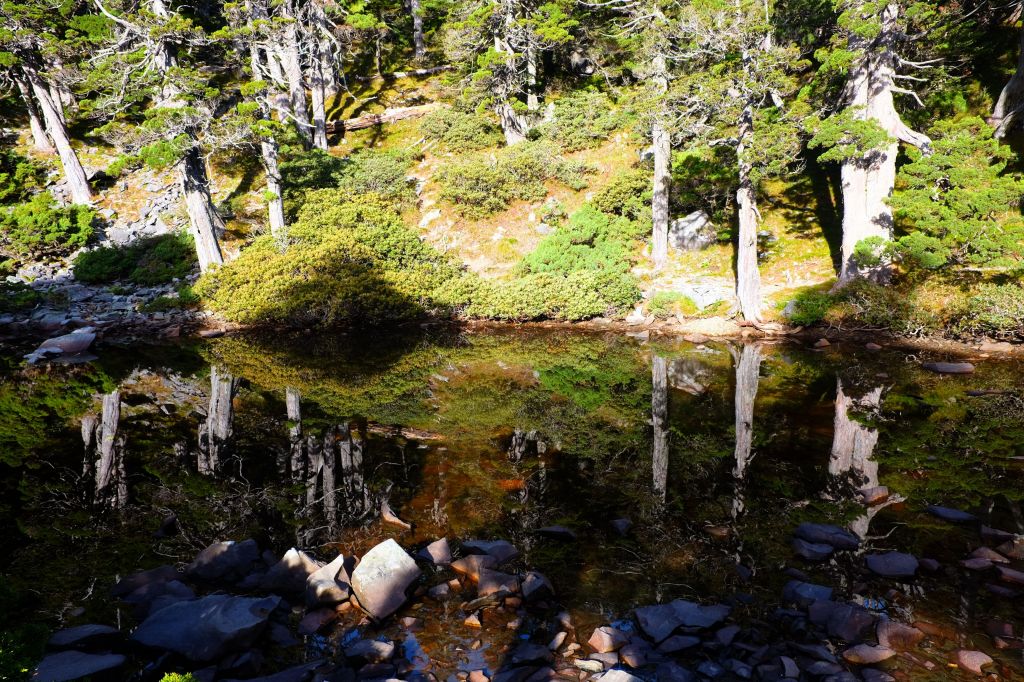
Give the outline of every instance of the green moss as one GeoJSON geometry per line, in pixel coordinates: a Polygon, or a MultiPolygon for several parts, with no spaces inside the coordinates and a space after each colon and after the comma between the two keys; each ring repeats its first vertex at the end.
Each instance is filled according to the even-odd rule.
{"type": "Polygon", "coordinates": [[[648,300],[647,311],[660,319],[664,319],[674,315],[689,316],[695,315],[699,310],[695,302],[689,297],[679,292],[672,292],[658,291],[648,300]]]}

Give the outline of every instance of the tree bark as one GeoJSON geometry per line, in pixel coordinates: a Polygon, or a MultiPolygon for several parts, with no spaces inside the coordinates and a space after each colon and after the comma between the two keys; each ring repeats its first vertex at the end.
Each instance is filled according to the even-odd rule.
{"type": "Polygon", "coordinates": [[[91,204],[93,197],[86,173],[71,143],[62,114],[53,99],[49,89],[40,76],[32,69],[25,69],[25,75],[31,87],[43,116],[46,129],[52,142],[58,153],[73,202],[81,204],[91,204]]]}
{"type": "Polygon", "coordinates": [[[668,372],[666,359],[656,355],[652,355],[652,415],[651,419],[653,430],[652,454],[653,492],[659,502],[664,503],[667,495],[667,482],[669,458],[668,430],[668,372]]]}
{"type": "Polygon", "coordinates": [[[527,87],[527,108],[529,112],[537,112],[540,108],[538,92],[538,67],[537,50],[532,40],[526,51],[527,87]]]}
{"type": "Polygon", "coordinates": [[[198,148],[194,147],[188,150],[179,164],[179,176],[201,271],[206,272],[211,266],[223,264],[223,258],[218,241],[218,236],[224,229],[223,223],[213,206],[205,165],[198,148]]]}
{"type": "Polygon", "coordinates": [[[233,401],[237,388],[237,381],[227,370],[211,364],[210,373],[211,388],[206,420],[199,427],[199,451],[197,464],[199,473],[206,475],[212,475],[218,471],[229,446],[233,430],[233,401]]]}
{"type": "MultiPolygon", "coordinates": [[[[857,491],[878,486],[878,463],[871,459],[879,438],[879,432],[850,417],[850,411],[877,411],[881,403],[882,387],[877,387],[858,399],[854,399],[845,393],[842,380],[837,377],[834,425],[834,437],[829,459],[830,489],[829,498],[840,500],[850,499],[857,491]]],[[[861,538],[866,537],[872,517],[886,505],[875,505],[868,508],[865,513],[850,523],[850,529],[861,538]]]]}
{"type": "Polygon", "coordinates": [[[747,150],[753,139],[754,129],[752,105],[748,103],[743,109],[739,123],[737,152],[738,174],[737,205],[738,209],[738,235],[736,269],[736,292],[741,314],[746,321],[759,322],[762,304],[761,295],[761,286],[757,251],[758,215],[755,190],[751,176],[752,166],[747,156],[747,150]]]}
{"type": "Polygon", "coordinates": [[[841,263],[837,287],[859,278],[865,278],[885,284],[891,279],[891,264],[883,259],[877,266],[861,266],[853,258],[858,242],[870,237],[879,237],[887,241],[892,239],[893,220],[892,211],[887,202],[894,188],[899,140],[930,152],[930,138],[906,127],[896,110],[893,97],[894,80],[897,58],[894,49],[899,29],[897,24],[899,7],[894,1],[882,10],[880,33],[870,41],[857,35],[850,35],[847,46],[860,56],[851,67],[844,95],[846,105],[858,119],[874,121],[893,138],[890,143],[863,155],[843,161],[841,170],[843,201],[841,263]]]}
{"type": "MultiPolygon", "coordinates": [[[[663,112],[658,112],[652,123],[652,141],[654,161],[654,173],[652,183],[652,220],[653,224],[651,253],[654,267],[659,270],[666,264],[668,251],[669,212],[671,185],[671,137],[664,126],[663,112]]],[[[668,84],[666,61],[663,55],[659,54],[653,58],[653,74],[652,79],[659,94],[663,95],[667,92],[668,84]]]]}
{"type": "Polygon", "coordinates": [[[325,101],[326,96],[324,76],[322,72],[322,62],[320,58],[319,45],[311,60],[309,85],[310,83],[313,127],[313,146],[319,149],[328,150],[325,101]]]}
{"type": "Polygon", "coordinates": [[[271,233],[279,243],[285,239],[286,223],[283,207],[283,186],[278,161],[278,145],[275,138],[270,137],[261,141],[261,151],[266,172],[267,191],[272,196],[268,196],[268,210],[271,233]]]}
{"type": "Polygon", "coordinates": [[[1015,72],[1001,92],[989,121],[995,129],[994,135],[998,139],[1002,139],[1013,126],[1024,107],[1024,27],[1022,27],[1019,38],[1018,58],[1015,72]]]}
{"type": "Polygon", "coordinates": [[[281,47],[281,60],[289,90],[292,113],[295,123],[302,138],[309,144],[313,141],[312,129],[306,101],[306,95],[299,52],[298,31],[297,23],[292,15],[288,15],[293,21],[286,26],[284,34],[284,43],[281,47]]]}
{"type": "Polygon", "coordinates": [[[423,12],[421,0],[409,0],[410,11],[412,16],[413,30],[414,56],[417,60],[425,58],[426,52],[423,27],[423,12]]]}
{"type": "Polygon", "coordinates": [[[94,477],[93,502],[98,506],[114,510],[123,507],[127,502],[127,486],[124,462],[124,437],[118,434],[120,414],[120,393],[116,390],[103,396],[101,416],[99,420],[93,415],[89,415],[82,421],[82,432],[85,449],[85,475],[94,477]]]}
{"type": "Polygon", "coordinates": [[[29,85],[24,78],[16,77],[14,79],[26,108],[34,150],[45,153],[52,153],[54,149],[48,138],[29,85]]]}
{"type": "Polygon", "coordinates": [[[736,486],[732,511],[734,520],[744,511],[745,505],[743,491],[747,468],[752,456],[753,425],[755,400],[758,388],[760,367],[762,358],[760,345],[755,343],[745,345],[740,349],[736,363],[735,408],[735,461],[733,476],[736,486]]]}

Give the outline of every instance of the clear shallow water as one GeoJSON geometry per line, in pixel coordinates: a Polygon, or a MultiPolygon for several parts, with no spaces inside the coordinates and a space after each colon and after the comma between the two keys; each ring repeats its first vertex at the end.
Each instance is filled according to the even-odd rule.
{"type": "MultiPolygon", "coordinates": [[[[973,376],[939,376],[919,369],[921,358],[894,351],[872,353],[843,343],[818,353],[793,345],[640,341],[619,335],[507,331],[380,336],[229,337],[171,346],[101,347],[89,365],[22,368],[13,353],[0,375],[3,506],[0,513],[8,548],[0,565],[6,583],[23,595],[18,616],[51,624],[130,621],[106,596],[117,575],[168,562],[186,562],[213,540],[253,538],[279,553],[294,545],[331,559],[338,550],[359,555],[387,536],[412,549],[434,539],[507,538],[523,551],[522,564],[547,573],[584,632],[637,606],[677,597],[734,601],[740,618],[754,618],[776,605],[789,566],[837,589],[840,598],[880,599],[901,621],[923,620],[950,629],[953,636],[918,656],[938,663],[933,673],[899,660],[915,676],[942,676],[949,651],[961,645],[986,650],[1008,671],[1019,670],[1020,650],[995,650],[984,626],[994,617],[1022,626],[1021,601],[994,595],[984,586],[995,578],[962,570],[956,563],[981,543],[976,529],[953,526],[925,512],[928,503],[971,510],[990,526],[1024,534],[1024,409],[1020,363],[982,360],[973,376]],[[860,553],[817,564],[793,556],[791,529],[806,520],[846,524],[863,539],[863,552],[898,550],[942,561],[943,570],[902,584],[866,574],[860,553]],[[880,484],[890,489],[889,502],[865,509],[857,490],[880,484]],[[536,529],[557,524],[573,529],[576,541],[543,538],[536,529]],[[413,530],[381,523],[379,509],[384,499],[413,530]],[[172,512],[181,532],[157,539],[153,534],[172,512]],[[635,524],[625,539],[612,530],[610,522],[626,516],[635,524]],[[116,425],[112,448],[96,444],[116,425]]],[[[414,610],[426,626],[405,646],[426,652],[441,670],[471,669],[516,634],[499,623],[481,632],[464,627],[459,609],[426,604],[414,610]]],[[[331,636],[344,637],[344,621],[331,636]]]]}

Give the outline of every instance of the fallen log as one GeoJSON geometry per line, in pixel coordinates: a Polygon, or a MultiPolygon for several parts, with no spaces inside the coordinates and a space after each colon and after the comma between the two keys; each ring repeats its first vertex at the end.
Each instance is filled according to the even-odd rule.
{"type": "Polygon", "coordinates": [[[435,102],[423,105],[388,109],[378,114],[369,114],[341,121],[331,121],[327,123],[327,131],[331,134],[362,129],[384,124],[392,123],[401,120],[420,117],[440,107],[440,103],[435,102]]]}

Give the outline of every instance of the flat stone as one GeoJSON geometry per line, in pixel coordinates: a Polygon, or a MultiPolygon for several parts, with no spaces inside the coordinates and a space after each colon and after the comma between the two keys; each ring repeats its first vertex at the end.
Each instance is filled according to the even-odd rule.
{"type": "Polygon", "coordinates": [[[799,538],[792,539],[792,546],[794,553],[801,557],[810,561],[821,561],[826,559],[833,553],[834,549],[831,545],[822,543],[811,543],[799,538]]]}
{"type": "Polygon", "coordinates": [[[933,515],[943,520],[955,523],[973,523],[978,521],[978,518],[974,515],[964,511],[952,508],[935,505],[927,505],[927,511],[933,515]]]}
{"type": "Polygon", "coordinates": [[[830,636],[849,642],[859,642],[867,629],[874,625],[875,617],[866,609],[858,605],[828,601],[816,601],[808,607],[808,615],[811,621],[817,625],[824,627],[830,636]]]}
{"type": "Polygon", "coordinates": [[[544,600],[549,599],[555,596],[555,591],[554,587],[548,578],[539,572],[533,571],[529,571],[523,579],[521,587],[523,597],[529,602],[544,600]]]}
{"type": "Polygon", "coordinates": [[[866,644],[860,644],[843,651],[843,658],[851,663],[860,664],[872,664],[884,661],[896,655],[895,651],[889,648],[881,646],[874,646],[866,644]]]}
{"type": "Polygon", "coordinates": [[[962,560],[960,563],[965,569],[973,571],[984,571],[990,569],[993,564],[990,560],[983,558],[969,558],[971,559],[962,560]]]}
{"type": "Polygon", "coordinates": [[[813,602],[821,600],[827,601],[831,600],[833,592],[832,588],[802,581],[796,580],[788,582],[784,588],[783,593],[783,600],[788,603],[795,603],[799,606],[804,607],[810,606],[813,602]]]}
{"type": "Polygon", "coordinates": [[[437,566],[445,566],[451,564],[452,558],[450,547],[447,538],[442,538],[429,544],[418,552],[417,556],[422,559],[430,562],[437,566]]]}
{"type": "Polygon", "coordinates": [[[615,669],[609,671],[599,678],[601,680],[605,682],[644,682],[641,678],[635,676],[621,669],[615,669]]]}
{"type": "Polygon", "coordinates": [[[214,543],[202,551],[186,569],[186,574],[191,578],[205,581],[234,580],[240,579],[250,572],[254,563],[260,559],[260,553],[256,540],[250,539],[241,542],[227,541],[214,543]]]}
{"type": "Polygon", "coordinates": [[[369,663],[380,663],[389,661],[394,657],[395,651],[395,644],[390,641],[383,641],[367,639],[362,639],[351,645],[344,648],[344,653],[347,658],[354,659],[369,663]]]}
{"type": "Polygon", "coordinates": [[[672,602],[681,626],[691,628],[710,628],[720,623],[728,616],[731,611],[730,607],[721,604],[703,605],[689,601],[680,599],[672,602]]]}
{"type": "Polygon", "coordinates": [[[85,678],[110,672],[122,666],[126,660],[124,656],[117,654],[92,654],[75,651],[65,651],[46,656],[35,669],[31,677],[32,682],[63,682],[85,678]]]}
{"type": "Polygon", "coordinates": [[[859,538],[852,533],[835,525],[805,522],[800,524],[794,532],[795,536],[810,543],[821,544],[827,544],[839,550],[856,550],[860,544],[859,538]]]}
{"type": "Polygon", "coordinates": [[[217,660],[227,653],[248,648],[266,627],[270,615],[280,604],[280,597],[255,598],[213,594],[195,600],[178,602],[151,614],[132,634],[132,639],[145,646],[173,651],[193,661],[203,662],[217,660]]]}
{"type": "Polygon", "coordinates": [[[881,619],[877,625],[876,633],[879,645],[899,651],[906,651],[914,648],[924,639],[925,633],[917,628],[887,619],[881,619]]]}
{"type": "Polygon", "coordinates": [[[1005,566],[995,566],[1000,580],[1006,583],[1017,585],[1024,585],[1024,572],[1019,571],[1005,566]]]}
{"type": "Polygon", "coordinates": [[[181,579],[183,575],[170,565],[166,565],[127,576],[117,582],[111,590],[112,597],[122,597],[129,594],[146,585],[153,583],[162,583],[181,579]]]}
{"type": "Polygon", "coordinates": [[[921,365],[923,369],[942,374],[969,374],[975,372],[975,365],[965,362],[926,362],[921,365]]]}
{"type": "Polygon", "coordinates": [[[481,569],[478,584],[478,596],[483,597],[502,592],[515,593],[519,592],[519,580],[517,576],[489,569],[481,569]]]}
{"type": "Polygon", "coordinates": [[[956,654],[957,663],[961,668],[979,676],[983,675],[982,668],[993,663],[993,659],[982,651],[959,649],[956,654]]]}
{"type": "Polygon", "coordinates": [[[98,624],[86,624],[57,631],[49,639],[47,646],[52,649],[73,649],[88,648],[100,645],[108,645],[123,638],[123,634],[117,629],[110,626],[98,624]]]}
{"type": "Polygon", "coordinates": [[[481,570],[490,569],[496,567],[498,562],[495,558],[489,555],[469,555],[451,563],[451,568],[457,573],[465,576],[478,583],[480,577],[481,570]]]}
{"type": "Polygon", "coordinates": [[[615,628],[608,626],[604,626],[595,629],[588,641],[588,645],[598,653],[606,653],[618,650],[629,642],[629,638],[627,634],[615,628]]]}
{"type": "Polygon", "coordinates": [[[980,531],[983,541],[995,544],[1011,541],[1016,537],[1014,533],[1009,532],[983,525],[982,524],[980,531]]]}
{"type": "Polygon", "coordinates": [[[918,566],[918,562],[916,558],[909,554],[894,551],[885,553],[868,555],[866,559],[866,564],[869,570],[879,576],[893,578],[905,578],[915,576],[918,566]]]}
{"type": "Polygon", "coordinates": [[[649,647],[646,643],[631,642],[621,648],[618,652],[621,662],[626,665],[633,668],[642,668],[647,664],[649,647]]]}
{"type": "Polygon", "coordinates": [[[305,614],[299,623],[297,629],[300,636],[310,636],[318,632],[325,626],[333,622],[338,618],[338,614],[336,610],[332,608],[319,608],[305,614]]]}
{"type": "Polygon", "coordinates": [[[701,644],[700,638],[694,636],[684,635],[674,635],[667,638],[657,647],[658,651],[669,654],[687,650],[695,647],[701,644]]]}
{"type": "Polygon", "coordinates": [[[351,573],[354,569],[356,564],[354,557],[339,554],[333,561],[310,574],[305,585],[305,595],[307,605],[311,606],[335,604],[347,600],[351,594],[351,573]]]}
{"type": "Polygon", "coordinates": [[[715,634],[715,641],[722,646],[729,646],[740,632],[740,627],[736,625],[731,625],[719,629],[715,634]]]}
{"type": "Polygon", "coordinates": [[[262,583],[263,589],[274,592],[283,592],[296,593],[304,591],[310,577],[320,569],[323,565],[304,552],[291,548],[284,555],[281,560],[269,569],[263,578],[262,583]]]}
{"type": "Polygon", "coordinates": [[[510,543],[504,540],[486,541],[480,540],[470,540],[462,543],[463,549],[472,554],[478,554],[488,555],[494,558],[499,564],[516,559],[520,554],[518,550],[510,543]]]}
{"type": "Polygon", "coordinates": [[[351,587],[362,608],[374,618],[381,619],[395,612],[406,600],[406,589],[421,576],[421,572],[415,562],[394,539],[389,539],[372,548],[361,560],[353,571],[351,587]]]}

